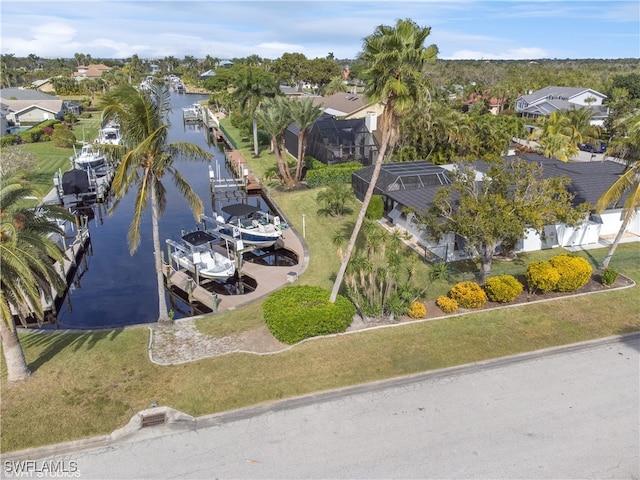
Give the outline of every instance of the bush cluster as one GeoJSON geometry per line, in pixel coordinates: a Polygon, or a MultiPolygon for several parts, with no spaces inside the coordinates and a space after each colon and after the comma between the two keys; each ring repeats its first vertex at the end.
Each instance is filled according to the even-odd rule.
{"type": "Polygon", "coordinates": [[[362,164],[355,162],[351,162],[330,166],[328,166],[319,161],[314,159],[316,161],[310,162],[311,168],[307,172],[305,177],[308,187],[312,188],[329,185],[333,183],[351,183],[351,177],[354,172],[362,169],[362,164]]]}
{"type": "Polygon", "coordinates": [[[382,218],[384,211],[384,201],[381,195],[373,195],[368,206],[365,214],[368,219],[374,220],[378,220],[382,218]]]}
{"type": "Polygon", "coordinates": [[[609,286],[614,284],[618,276],[618,272],[612,268],[604,268],[601,274],[601,280],[603,285],[605,285],[609,286]]]}
{"type": "Polygon", "coordinates": [[[312,286],[288,286],[269,295],[263,304],[263,311],[265,322],[274,337],[286,344],[294,344],[306,338],[344,332],[350,324],[356,311],[355,307],[349,300],[342,296],[338,296],[335,303],[329,302],[330,292],[320,287],[312,286]]]}
{"type": "Polygon", "coordinates": [[[436,301],[436,305],[445,313],[454,313],[458,309],[458,305],[457,301],[444,295],[440,295],[436,301]]]}
{"type": "Polygon", "coordinates": [[[486,280],[484,288],[490,301],[506,303],[514,300],[517,296],[521,294],[523,290],[523,285],[514,277],[510,275],[503,275],[499,276],[491,277],[486,280]]]}
{"type": "Polygon", "coordinates": [[[411,304],[407,312],[408,316],[413,319],[424,318],[426,315],[426,306],[421,302],[414,301],[411,304]]]}
{"type": "Polygon", "coordinates": [[[588,261],[584,258],[568,254],[561,254],[553,257],[547,261],[537,262],[533,262],[528,265],[526,273],[527,283],[530,291],[540,290],[543,293],[554,290],[562,292],[569,292],[574,291],[587,284],[592,274],[592,268],[588,261]]]}
{"type": "Polygon", "coordinates": [[[55,125],[53,132],[51,135],[51,140],[54,146],[64,148],[72,148],[77,140],[74,133],[69,129],[61,125],[55,125]]]}
{"type": "Polygon", "coordinates": [[[473,308],[478,308],[484,305],[487,301],[487,296],[485,292],[478,283],[470,281],[463,281],[465,282],[460,282],[453,286],[449,292],[449,297],[455,300],[460,307],[472,309],[473,308]]]}
{"type": "Polygon", "coordinates": [[[561,254],[551,258],[549,261],[553,267],[559,272],[559,278],[555,288],[558,292],[569,292],[577,290],[587,284],[592,274],[592,267],[586,259],[577,256],[566,254],[561,254]]]}
{"type": "Polygon", "coordinates": [[[553,290],[557,284],[560,276],[557,270],[547,261],[541,261],[539,262],[532,262],[528,264],[526,272],[526,278],[529,291],[539,290],[543,293],[553,290]]]}

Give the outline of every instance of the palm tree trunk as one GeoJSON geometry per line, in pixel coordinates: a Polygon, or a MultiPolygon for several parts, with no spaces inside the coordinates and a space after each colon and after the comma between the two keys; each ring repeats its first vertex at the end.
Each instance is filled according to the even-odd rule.
{"type": "Polygon", "coordinates": [[[330,297],[330,302],[335,303],[344,275],[365,217],[366,212],[374,191],[380,173],[384,158],[391,136],[391,128],[386,128],[380,150],[378,154],[368,189],[363,200],[362,206],[352,233],[340,268],[337,274],[330,297]]]}
{"type": "Polygon", "coordinates": [[[252,119],[253,132],[254,150],[254,155],[256,158],[259,157],[258,135],[258,131],[257,120],[255,116],[255,114],[252,119]]]}
{"type": "Polygon", "coordinates": [[[304,163],[304,150],[305,135],[301,132],[299,132],[298,137],[298,158],[296,166],[295,175],[294,179],[296,183],[300,183],[301,177],[302,167],[304,163]]]}
{"type": "Polygon", "coordinates": [[[615,252],[617,248],[629,222],[632,216],[627,214],[625,216],[621,226],[606,256],[601,265],[602,269],[608,268],[609,263],[615,252]]]}
{"type": "MultiPolygon", "coordinates": [[[[15,382],[27,379],[31,373],[27,364],[22,347],[20,343],[15,325],[11,328],[3,319],[0,319],[0,335],[7,372],[7,380],[10,382],[15,382]]],[[[8,320],[12,322],[13,320],[8,320]]]]}
{"type": "Polygon", "coordinates": [[[155,193],[156,189],[154,184],[151,184],[151,190],[152,232],[154,251],[154,259],[157,281],[159,314],[158,321],[160,323],[171,323],[168,313],[165,296],[164,279],[159,235],[158,206],[155,193]]]}

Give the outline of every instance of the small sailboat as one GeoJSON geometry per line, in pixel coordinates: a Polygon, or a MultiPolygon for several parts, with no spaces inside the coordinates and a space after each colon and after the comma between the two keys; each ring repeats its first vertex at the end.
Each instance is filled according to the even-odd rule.
{"type": "Polygon", "coordinates": [[[226,279],[234,275],[235,271],[235,266],[232,260],[213,249],[213,245],[218,239],[213,235],[205,231],[197,230],[186,234],[181,237],[182,242],[176,242],[167,238],[166,243],[174,248],[170,256],[178,265],[194,274],[198,277],[210,279],[226,279]]]}

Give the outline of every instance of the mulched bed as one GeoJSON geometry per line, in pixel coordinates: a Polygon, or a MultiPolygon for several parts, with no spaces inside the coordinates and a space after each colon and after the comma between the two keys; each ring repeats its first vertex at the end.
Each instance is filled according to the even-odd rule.
{"type": "MultiPolygon", "coordinates": [[[[459,308],[454,314],[469,313],[496,308],[515,305],[526,304],[539,301],[576,296],[591,293],[633,286],[636,283],[631,279],[622,275],[618,275],[615,283],[610,286],[602,285],[600,274],[594,274],[586,285],[575,291],[571,292],[564,292],[530,293],[525,289],[522,294],[517,297],[511,302],[503,303],[487,301],[482,307],[475,309],[467,309],[459,308]]],[[[427,313],[426,317],[419,319],[412,319],[409,317],[402,317],[391,320],[387,318],[357,318],[351,326],[349,330],[357,330],[382,325],[396,324],[420,320],[440,318],[447,316],[436,304],[434,299],[425,302],[427,313]]]]}

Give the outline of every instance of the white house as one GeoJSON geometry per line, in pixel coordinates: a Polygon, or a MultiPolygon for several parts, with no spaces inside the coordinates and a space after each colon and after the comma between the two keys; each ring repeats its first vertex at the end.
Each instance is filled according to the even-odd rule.
{"type": "Polygon", "coordinates": [[[531,118],[536,118],[542,116],[548,116],[555,111],[585,108],[592,110],[592,125],[602,126],[609,113],[609,109],[602,103],[607,97],[603,94],[588,88],[570,87],[550,86],[519,97],[516,101],[516,112],[524,117],[531,118]]]}
{"type": "MultiPolygon", "coordinates": [[[[390,223],[412,234],[415,243],[425,256],[453,261],[471,257],[472,253],[465,248],[465,239],[453,234],[446,235],[437,243],[430,240],[412,212],[425,214],[439,189],[451,185],[447,173],[451,166],[438,166],[423,161],[383,164],[375,192],[383,197],[385,216],[390,223]]],[[[542,236],[531,228],[517,243],[513,251],[524,252],[559,247],[574,247],[592,245],[605,241],[612,241],[622,225],[621,208],[612,208],[598,215],[591,212],[577,228],[559,224],[545,226],[542,236]]],[[[574,204],[588,203],[594,206],[598,199],[614,182],[624,170],[624,165],[610,161],[565,163],[536,154],[523,154],[519,158],[541,164],[544,178],[566,176],[572,179],[568,189],[574,196],[574,204]]],[[[362,201],[374,168],[370,165],[352,175],[352,185],[357,197],[362,201]]],[[[626,229],[627,235],[640,236],[640,215],[636,214],[626,229]]],[[[486,171],[486,165],[479,161],[476,165],[476,181],[481,180],[486,171]]]]}

